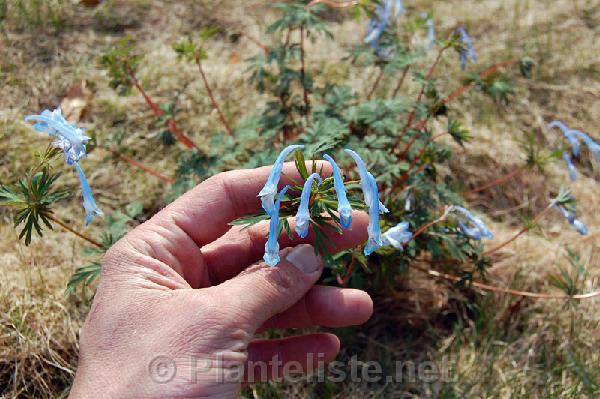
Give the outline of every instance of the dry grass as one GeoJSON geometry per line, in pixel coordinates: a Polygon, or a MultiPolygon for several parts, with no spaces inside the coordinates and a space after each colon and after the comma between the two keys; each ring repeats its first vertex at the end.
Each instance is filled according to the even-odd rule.
{"type": "MultiPolygon", "coordinates": [[[[358,354],[361,360],[398,360],[447,359],[452,381],[446,384],[294,384],[264,384],[248,394],[258,397],[428,397],[575,398],[597,396],[600,379],[600,316],[594,300],[570,308],[557,301],[531,301],[507,296],[456,291],[413,270],[403,280],[397,297],[377,298],[377,313],[366,328],[342,332],[346,344],[342,358],[358,354]]],[[[154,151],[152,116],[139,96],[118,97],[107,85],[106,73],[96,68],[95,57],[125,33],[135,37],[147,59],[139,74],[152,96],[162,101],[177,98],[178,122],[201,146],[208,145],[207,133],[220,127],[193,65],[179,64],[169,46],[174,40],[207,24],[238,26],[257,37],[270,15],[258,1],[243,5],[229,1],[183,2],[108,1],[97,10],[62,5],[65,28],[58,30],[50,23],[36,24],[13,12],[2,29],[0,52],[0,182],[11,182],[32,163],[31,150],[45,146],[22,121],[23,116],[58,103],[75,80],[86,79],[95,92],[83,125],[102,138],[121,129],[131,153],[166,174],[173,174],[175,150],[154,151]]],[[[475,39],[481,65],[491,64],[527,52],[537,63],[535,79],[522,85],[511,107],[499,108],[477,95],[465,97],[458,106],[476,139],[458,157],[452,169],[473,187],[521,166],[525,155],[516,143],[524,131],[538,131],[548,143],[557,140],[557,133],[544,131],[544,124],[555,117],[597,136],[600,117],[600,40],[600,6],[595,0],[466,0],[460,1],[406,0],[408,7],[422,9],[434,6],[439,32],[465,21],[475,39]]],[[[0,319],[0,395],[7,397],[66,397],[77,359],[77,333],[88,307],[85,296],[66,299],[62,292],[72,270],[86,260],[80,255],[83,243],[63,232],[56,230],[26,249],[17,239],[8,210],[0,210],[0,319]]],[[[566,246],[580,251],[590,273],[586,288],[597,288],[600,268],[596,243],[600,233],[600,213],[595,213],[600,191],[598,168],[572,185],[580,213],[591,229],[589,238],[582,240],[554,215],[543,221],[543,234],[528,234],[501,252],[491,272],[493,284],[533,291],[552,291],[546,280],[559,264],[566,265],[564,254],[566,246]]],[[[549,166],[546,177],[530,172],[501,187],[474,196],[470,202],[488,215],[499,243],[520,229],[519,212],[530,214],[544,206],[543,200],[567,179],[561,164],[549,166]]],[[[102,208],[109,213],[133,201],[142,201],[146,209],[156,209],[164,189],[160,181],[109,160],[97,150],[86,162],[102,208]]],[[[245,89],[243,65],[228,62],[233,53],[249,56],[257,50],[249,43],[232,44],[225,37],[213,43],[205,69],[228,116],[235,119],[265,99],[245,89]]],[[[366,87],[364,72],[339,68],[334,56],[360,38],[363,27],[346,19],[333,28],[340,42],[322,43],[309,49],[310,68],[323,70],[330,79],[349,80],[355,87],[366,87]]],[[[81,212],[77,197],[66,202],[58,215],[80,227],[81,212]]],[[[442,70],[456,70],[454,55],[445,59],[442,70]]],[[[77,178],[68,172],[62,182],[75,186],[77,178]]],[[[450,89],[457,85],[450,77],[441,77],[450,89]]],[[[97,226],[88,231],[97,235],[97,226]]]]}

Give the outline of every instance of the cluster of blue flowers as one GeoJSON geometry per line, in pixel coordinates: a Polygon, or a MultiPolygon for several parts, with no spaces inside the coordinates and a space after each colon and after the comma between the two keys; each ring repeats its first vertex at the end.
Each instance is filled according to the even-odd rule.
{"type": "Polygon", "coordinates": [[[571,147],[570,152],[566,151],[563,152],[563,159],[565,160],[568,170],[570,178],[573,182],[577,179],[578,173],[576,168],[572,160],[572,156],[579,157],[581,152],[581,141],[583,141],[591,152],[595,156],[596,160],[600,161],[600,145],[584,132],[575,129],[571,129],[562,122],[557,120],[555,120],[548,124],[548,129],[559,128],[563,133],[563,135],[571,147]]]}
{"type": "MultiPolygon", "coordinates": [[[[548,124],[548,129],[559,128],[562,132],[564,137],[569,144],[570,150],[563,151],[563,158],[566,164],[571,181],[575,181],[578,176],[578,172],[576,166],[574,165],[572,157],[579,157],[581,153],[581,142],[583,142],[598,161],[600,161],[600,145],[585,133],[579,130],[570,128],[565,124],[557,119],[548,124]]],[[[556,207],[569,223],[580,235],[588,235],[588,229],[586,225],[576,217],[576,211],[574,209],[568,209],[560,205],[556,205],[556,207]]]]}
{"type": "MultiPolygon", "coordinates": [[[[382,246],[390,246],[399,250],[403,250],[405,244],[413,238],[413,234],[409,231],[410,226],[409,222],[402,222],[391,228],[382,235],[380,225],[380,215],[390,212],[379,199],[379,193],[375,178],[368,170],[360,155],[353,150],[345,149],[345,153],[352,157],[357,167],[365,204],[369,211],[368,240],[364,248],[364,253],[367,257],[382,246]]],[[[303,149],[303,145],[290,145],[280,153],[264,186],[258,195],[261,199],[263,208],[270,218],[269,235],[265,247],[264,261],[273,268],[280,262],[278,238],[280,231],[280,219],[279,214],[282,198],[292,186],[288,185],[278,192],[277,188],[281,175],[284,161],[292,152],[303,149]]],[[[306,180],[303,186],[298,209],[295,217],[296,221],[295,232],[299,237],[304,238],[308,235],[310,223],[310,195],[314,184],[320,185],[324,179],[317,173],[312,173],[306,180]]],[[[456,215],[461,232],[470,238],[476,240],[483,238],[493,239],[493,235],[484,223],[465,208],[458,206],[449,206],[445,215],[452,213],[456,215]]],[[[324,159],[331,164],[333,172],[333,184],[337,199],[337,208],[342,228],[347,230],[352,224],[352,208],[348,199],[341,171],[337,164],[331,156],[325,154],[324,159]]]]}
{"type": "MultiPolygon", "coordinates": [[[[265,246],[264,260],[271,268],[280,262],[278,238],[280,228],[279,219],[279,211],[283,195],[289,190],[290,186],[286,186],[277,194],[277,186],[281,175],[283,163],[288,155],[295,151],[304,148],[300,145],[290,145],[281,152],[276,161],[265,185],[258,195],[261,199],[263,208],[270,217],[269,237],[265,246]]],[[[373,175],[368,171],[364,162],[356,152],[346,148],[345,152],[352,157],[357,166],[365,203],[369,209],[368,241],[363,252],[368,256],[385,243],[381,233],[379,219],[380,214],[389,212],[380,200],[377,184],[373,175]]],[[[346,194],[346,190],[340,169],[331,156],[325,154],[323,158],[331,164],[333,171],[334,189],[336,193],[341,227],[345,229],[351,228],[352,222],[352,208],[346,194]]],[[[308,235],[310,220],[309,204],[311,191],[314,183],[318,185],[322,184],[322,177],[317,173],[313,173],[305,181],[300,198],[300,202],[296,216],[296,224],[295,231],[299,237],[304,238],[308,235]]],[[[406,235],[399,238],[396,232],[392,231],[384,240],[394,246],[398,243],[406,243],[406,235]]]]}
{"type": "Polygon", "coordinates": [[[89,185],[79,162],[82,158],[86,156],[86,145],[90,138],[84,135],[84,130],[66,121],[62,114],[60,106],[53,111],[45,110],[39,115],[31,115],[26,117],[25,121],[29,122],[31,121],[35,122],[33,126],[36,131],[42,133],[46,133],[55,139],[52,145],[63,150],[67,164],[73,166],[77,171],[80,181],[81,189],[83,197],[83,206],[86,214],[85,218],[86,226],[97,216],[103,214],[96,204],[89,185]]]}
{"type": "Polygon", "coordinates": [[[458,225],[463,234],[464,234],[470,238],[478,241],[482,238],[493,239],[494,235],[493,234],[481,219],[474,215],[468,210],[458,205],[454,205],[447,208],[447,213],[453,213],[457,218],[458,225]]]}
{"type": "MultiPolygon", "coordinates": [[[[371,45],[371,47],[384,59],[390,58],[391,54],[387,52],[381,52],[380,41],[381,36],[387,28],[392,17],[397,18],[406,11],[405,10],[402,0],[384,0],[377,6],[375,16],[369,20],[367,33],[365,37],[364,42],[371,45]]],[[[426,13],[422,13],[420,17],[426,18],[427,36],[426,48],[429,49],[434,45],[436,40],[433,19],[426,13]]]]}

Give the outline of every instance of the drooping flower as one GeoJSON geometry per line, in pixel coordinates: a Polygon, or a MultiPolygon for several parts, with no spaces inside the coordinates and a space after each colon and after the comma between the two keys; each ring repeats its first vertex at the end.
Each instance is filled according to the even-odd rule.
{"type": "Polygon", "coordinates": [[[339,168],[335,161],[329,155],[325,154],[323,157],[331,164],[333,170],[334,184],[334,188],[336,192],[338,204],[338,208],[337,209],[340,216],[340,223],[343,228],[347,229],[351,226],[352,222],[352,209],[350,204],[347,198],[346,191],[342,176],[339,168]]]}
{"type": "Polygon", "coordinates": [[[77,171],[80,180],[81,190],[83,198],[83,206],[86,215],[85,220],[86,225],[89,225],[94,218],[99,215],[102,215],[103,213],[96,204],[90,187],[83,171],[80,166],[78,162],[74,162],[74,166],[77,171]]]}
{"type": "Polygon", "coordinates": [[[377,6],[375,15],[369,22],[367,35],[364,40],[364,42],[371,45],[374,49],[379,50],[379,40],[389,23],[390,18],[393,10],[396,18],[400,16],[405,10],[402,0],[384,0],[377,6]]]}
{"type": "Polygon", "coordinates": [[[570,210],[560,205],[556,205],[556,207],[566,219],[580,235],[584,236],[588,234],[588,229],[586,225],[576,217],[576,213],[574,210],[570,210]]]}
{"type": "Polygon", "coordinates": [[[270,217],[269,232],[268,240],[265,245],[265,253],[263,258],[268,266],[274,267],[280,262],[278,237],[279,239],[279,212],[281,200],[290,187],[289,184],[282,189],[273,205],[272,211],[268,213],[270,217]]]}
{"type": "Polygon", "coordinates": [[[457,28],[457,32],[459,36],[459,39],[462,45],[459,53],[460,65],[462,70],[465,70],[468,59],[473,63],[477,63],[477,59],[472,40],[468,33],[464,27],[457,28]]]}
{"type": "Polygon", "coordinates": [[[52,143],[54,147],[62,149],[65,155],[67,164],[72,165],[77,162],[86,155],[86,145],[90,138],[84,135],[84,130],[66,121],[62,115],[60,106],[53,111],[45,110],[39,115],[30,115],[25,118],[25,121],[32,121],[36,122],[33,126],[35,130],[41,133],[46,133],[55,138],[55,141],[52,143]]]}
{"type": "Polygon", "coordinates": [[[380,202],[378,196],[378,191],[376,196],[372,196],[372,192],[370,186],[370,178],[373,178],[375,180],[372,174],[368,171],[364,162],[360,156],[354,151],[349,149],[343,150],[352,157],[357,165],[360,178],[360,184],[364,195],[365,203],[369,208],[371,207],[374,199],[379,202],[378,207],[380,214],[388,213],[389,211],[384,204],[380,202]]]}
{"type": "Polygon", "coordinates": [[[314,179],[318,180],[317,186],[322,183],[322,179],[318,173],[313,173],[306,179],[301,195],[301,199],[298,210],[296,216],[296,225],[295,230],[299,237],[304,238],[308,235],[309,228],[310,222],[310,213],[309,208],[310,196],[314,179]]]}
{"type": "Polygon", "coordinates": [[[427,49],[431,49],[435,44],[436,40],[435,28],[433,20],[431,17],[429,17],[427,13],[422,13],[421,16],[423,18],[427,18],[426,22],[427,30],[427,34],[426,47],[427,49]]]}
{"type": "Polygon", "coordinates": [[[258,195],[261,199],[263,209],[269,214],[273,211],[275,198],[277,194],[277,186],[279,182],[284,161],[289,154],[305,147],[302,145],[290,145],[283,150],[279,155],[273,167],[266,183],[258,195]]]}
{"type": "Polygon", "coordinates": [[[578,173],[576,168],[568,152],[563,152],[563,159],[565,160],[569,174],[571,181],[576,181],[578,173]]]}
{"type": "MultiPolygon", "coordinates": [[[[378,200],[373,200],[369,206],[368,240],[363,251],[366,257],[374,252],[383,245],[379,221],[380,208],[379,207],[380,204],[378,200]]],[[[367,188],[370,192],[371,197],[377,199],[378,195],[378,189],[376,181],[372,174],[368,173],[367,179],[368,183],[367,188]]]]}
{"type": "Polygon", "coordinates": [[[550,129],[557,127],[562,130],[563,134],[565,138],[569,143],[571,147],[571,150],[574,156],[579,156],[580,152],[580,143],[577,134],[572,130],[567,127],[562,121],[555,120],[551,122],[546,126],[550,129]]]}
{"type": "Polygon", "coordinates": [[[474,215],[468,210],[460,206],[454,205],[446,212],[454,212],[458,219],[458,224],[460,229],[464,234],[472,239],[479,241],[483,237],[489,239],[493,239],[494,235],[488,228],[482,220],[474,215]]]}
{"type": "Polygon", "coordinates": [[[409,242],[412,238],[413,234],[408,230],[410,226],[408,222],[402,222],[391,228],[384,233],[382,237],[383,241],[383,245],[391,246],[399,250],[403,250],[403,245],[409,242]]]}

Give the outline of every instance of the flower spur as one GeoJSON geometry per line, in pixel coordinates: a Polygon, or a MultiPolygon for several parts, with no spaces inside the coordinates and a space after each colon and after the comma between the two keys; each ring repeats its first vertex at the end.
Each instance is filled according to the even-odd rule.
{"type": "Polygon", "coordinates": [[[277,186],[279,182],[283,165],[284,162],[288,155],[297,150],[305,147],[302,145],[290,145],[283,150],[279,155],[273,167],[266,183],[258,195],[261,199],[263,209],[268,213],[273,212],[275,197],[277,194],[277,186]]]}

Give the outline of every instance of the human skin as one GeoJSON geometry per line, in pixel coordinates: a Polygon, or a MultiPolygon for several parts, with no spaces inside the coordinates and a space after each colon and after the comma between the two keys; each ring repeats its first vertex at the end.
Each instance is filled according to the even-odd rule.
{"type": "MultiPolygon", "coordinates": [[[[104,257],[101,277],[91,309],[81,332],[79,363],[70,398],[237,398],[244,384],[281,376],[286,364],[297,362],[306,372],[311,358],[327,362],[334,359],[340,348],[339,338],[329,333],[314,333],[273,340],[255,339],[256,333],[266,329],[298,328],[315,326],[340,327],[364,323],[372,315],[373,305],[368,293],[358,290],[315,285],[322,272],[322,262],[308,243],[312,242],[312,232],[305,239],[281,237],[281,263],[272,269],[261,262],[269,223],[260,223],[248,229],[233,228],[228,224],[237,218],[261,209],[257,194],[267,179],[271,166],[258,169],[232,171],[217,175],[205,181],[128,234],[111,248],[104,257]],[[271,361],[276,355],[279,362],[267,367],[267,374],[249,370],[247,365],[271,361]]],[[[366,242],[368,218],[363,212],[354,212],[352,229],[331,237],[330,251],[334,253],[366,242]]],[[[280,187],[300,178],[294,165],[288,162],[283,169],[280,187]]],[[[330,164],[322,163],[324,177],[331,174],[330,164]]]]}

